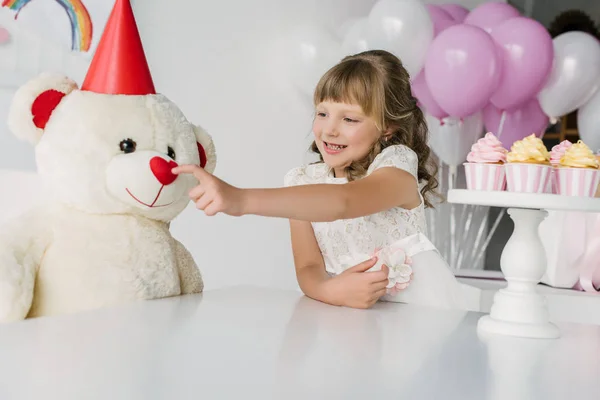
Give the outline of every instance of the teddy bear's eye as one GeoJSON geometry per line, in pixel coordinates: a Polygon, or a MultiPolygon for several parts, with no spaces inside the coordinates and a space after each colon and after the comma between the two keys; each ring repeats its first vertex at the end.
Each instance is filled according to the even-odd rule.
{"type": "Polygon", "coordinates": [[[126,139],[120,142],[120,149],[123,153],[127,154],[132,153],[136,150],[136,142],[131,139],[126,139]]]}
{"type": "Polygon", "coordinates": [[[169,145],[167,154],[171,159],[175,160],[176,158],[176,154],[172,147],[171,148],[169,145]]]}

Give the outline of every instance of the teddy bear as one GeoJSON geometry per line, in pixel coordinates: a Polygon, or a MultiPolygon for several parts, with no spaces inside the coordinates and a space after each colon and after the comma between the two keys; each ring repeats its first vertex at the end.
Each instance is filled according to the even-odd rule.
{"type": "Polygon", "coordinates": [[[172,168],[184,164],[196,164],[211,172],[216,168],[216,154],[212,137],[201,127],[188,121],[180,109],[164,95],[156,93],[129,0],[117,0],[105,28],[81,88],[76,82],[65,76],[45,73],[29,81],[17,90],[9,110],[8,126],[16,136],[34,145],[38,175],[43,184],[38,205],[0,229],[0,322],[16,321],[29,318],[79,312],[131,302],[202,292],[204,285],[200,271],[188,250],[170,234],[169,225],[189,204],[188,192],[198,183],[192,176],[172,174],[172,168]]]}

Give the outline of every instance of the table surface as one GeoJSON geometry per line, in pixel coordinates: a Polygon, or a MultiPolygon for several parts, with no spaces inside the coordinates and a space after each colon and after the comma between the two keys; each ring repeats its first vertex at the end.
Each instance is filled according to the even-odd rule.
{"type": "Polygon", "coordinates": [[[475,325],[481,314],[469,312],[452,312],[401,304],[379,303],[369,310],[357,310],[330,306],[308,299],[298,292],[254,287],[241,287],[209,291],[203,294],[135,303],[124,306],[73,315],[38,319],[0,325],[0,398],[4,400],[25,399],[239,399],[366,399],[370,398],[441,399],[596,399],[600,390],[600,326],[561,324],[562,338],[555,340],[536,340],[505,337],[478,338],[475,325]]]}
{"type": "Polygon", "coordinates": [[[454,189],[449,191],[447,197],[449,203],[453,203],[499,207],[506,207],[563,211],[600,212],[600,198],[576,197],[563,196],[554,194],[540,194],[520,193],[504,191],[479,191],[463,189],[454,189]]]}

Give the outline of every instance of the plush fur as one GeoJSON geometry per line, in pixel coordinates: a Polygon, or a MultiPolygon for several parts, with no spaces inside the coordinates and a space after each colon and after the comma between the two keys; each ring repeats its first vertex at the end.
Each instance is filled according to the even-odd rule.
{"type": "Polygon", "coordinates": [[[37,168],[44,185],[44,207],[36,209],[0,229],[0,321],[13,321],[31,317],[54,315],[92,309],[137,300],[159,298],[203,291],[202,275],[189,252],[169,232],[169,222],[184,210],[189,201],[188,192],[197,183],[191,175],[173,176],[169,169],[178,164],[200,164],[199,148],[206,156],[205,170],[213,172],[216,165],[215,148],[211,136],[200,127],[189,122],[175,104],[162,95],[128,96],[100,94],[79,90],[74,82],[66,77],[44,74],[22,86],[14,97],[9,114],[8,125],[15,135],[35,145],[37,168]]]}

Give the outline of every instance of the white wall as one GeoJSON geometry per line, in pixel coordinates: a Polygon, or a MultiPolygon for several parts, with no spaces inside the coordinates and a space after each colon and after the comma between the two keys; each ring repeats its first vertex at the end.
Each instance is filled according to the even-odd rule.
{"type": "MultiPolygon", "coordinates": [[[[280,186],[285,172],[306,160],[309,141],[312,109],[309,103],[293,88],[281,66],[285,60],[283,49],[285,31],[296,25],[312,22],[335,31],[349,18],[366,16],[374,0],[259,0],[177,1],[139,0],[132,1],[157,90],[174,100],[191,120],[204,126],[214,137],[219,157],[216,175],[235,185],[270,187],[280,186]]],[[[234,218],[223,216],[208,218],[191,207],[172,223],[173,234],[191,250],[205,276],[207,289],[244,283],[285,287],[296,287],[289,240],[287,221],[255,217],[234,218]]],[[[3,123],[0,135],[0,168],[34,169],[31,149],[9,137],[3,123]]],[[[86,66],[66,55],[69,71],[80,84],[86,66]]],[[[10,100],[0,92],[0,110],[10,100]]],[[[464,1],[469,7],[482,1],[464,1]]]]}
{"type": "MultiPolygon", "coordinates": [[[[207,2],[181,1],[178,8],[170,6],[165,1],[137,1],[135,9],[156,87],[175,101],[190,119],[204,126],[214,137],[219,158],[216,174],[234,185],[272,187],[281,185],[286,171],[304,162],[309,142],[312,110],[309,103],[293,88],[281,66],[285,62],[284,42],[285,32],[295,24],[312,22],[335,30],[349,17],[366,15],[374,2],[367,0],[334,0],[286,1],[276,0],[230,1],[224,0],[207,2]],[[157,29],[161,26],[169,26],[165,30],[157,29]]],[[[174,234],[190,248],[205,274],[207,286],[214,287],[231,284],[248,283],[292,287],[296,285],[290,249],[287,221],[254,217],[233,218],[225,216],[208,218],[191,207],[172,224],[174,234]]]]}

